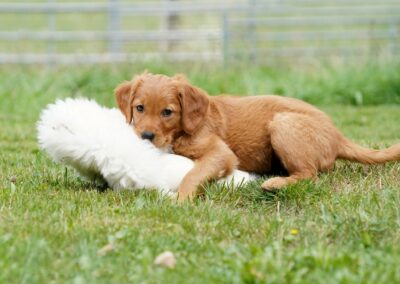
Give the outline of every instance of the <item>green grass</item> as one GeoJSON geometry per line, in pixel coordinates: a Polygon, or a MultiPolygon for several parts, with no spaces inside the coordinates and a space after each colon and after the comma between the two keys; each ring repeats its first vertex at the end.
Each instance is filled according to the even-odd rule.
{"type": "Polygon", "coordinates": [[[177,205],[153,192],[100,192],[91,184],[79,178],[73,170],[53,163],[38,147],[36,141],[35,123],[42,108],[57,98],[83,96],[91,97],[108,106],[114,106],[112,91],[116,84],[147,67],[150,71],[171,74],[184,71],[192,81],[213,94],[224,92],[242,94],[273,92],[302,98],[321,106],[348,137],[364,145],[383,147],[400,141],[400,69],[397,63],[355,65],[317,66],[299,69],[255,67],[229,68],[164,64],[54,68],[30,67],[0,67],[0,283],[266,283],[395,283],[400,281],[400,163],[389,163],[383,166],[364,166],[340,161],[331,173],[321,175],[317,182],[305,181],[274,194],[263,193],[258,187],[259,181],[236,189],[212,184],[207,187],[204,197],[191,204],[177,205]],[[174,270],[153,266],[154,257],[166,250],[173,251],[178,261],[174,270]],[[98,250],[110,242],[115,249],[103,256],[98,255],[98,250]],[[15,188],[9,180],[13,175],[16,179],[15,188]]]}

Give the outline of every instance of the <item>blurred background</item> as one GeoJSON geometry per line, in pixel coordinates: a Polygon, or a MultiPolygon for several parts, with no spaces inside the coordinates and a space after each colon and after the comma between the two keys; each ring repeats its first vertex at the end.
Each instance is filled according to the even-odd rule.
{"type": "Polygon", "coordinates": [[[31,63],[49,64],[134,62],[148,60],[165,60],[197,62],[225,62],[237,61],[273,65],[287,61],[291,62],[309,60],[363,58],[397,58],[400,50],[400,0],[255,0],[195,1],[185,0],[136,1],[108,0],[80,1],[58,0],[27,0],[8,2],[0,0],[0,64],[31,63]]]}
{"type": "Polygon", "coordinates": [[[202,283],[250,283],[400,283],[400,244],[399,215],[400,193],[400,163],[369,167],[339,162],[334,171],[323,175],[315,182],[306,182],[271,195],[252,187],[235,190],[210,186],[200,202],[179,208],[154,195],[106,192],[100,195],[94,186],[77,177],[72,170],[54,162],[38,147],[36,125],[42,110],[59,99],[79,97],[90,98],[107,107],[116,107],[113,91],[118,84],[145,70],[168,75],[184,73],[191,83],[214,95],[222,94],[245,95],[273,94],[298,98],[316,105],[329,115],[346,137],[371,148],[384,148],[400,141],[400,0],[156,0],[0,0],[0,283],[202,283]],[[178,264],[175,270],[158,268],[153,265],[154,257],[167,249],[176,252],[178,264]],[[115,250],[102,258],[98,253],[105,244],[115,242],[115,250]]]}

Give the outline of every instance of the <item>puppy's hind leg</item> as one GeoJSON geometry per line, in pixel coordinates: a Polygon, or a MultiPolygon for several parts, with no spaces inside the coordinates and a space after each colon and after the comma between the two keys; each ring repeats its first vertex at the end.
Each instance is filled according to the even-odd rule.
{"type": "Polygon", "coordinates": [[[319,170],[328,170],[332,168],[334,164],[337,152],[334,141],[337,131],[328,118],[322,116],[316,117],[307,114],[293,113],[279,113],[274,117],[269,126],[272,147],[284,166],[289,173],[289,177],[274,177],[267,180],[262,184],[262,188],[266,190],[276,190],[304,179],[311,179],[316,177],[319,170]]]}

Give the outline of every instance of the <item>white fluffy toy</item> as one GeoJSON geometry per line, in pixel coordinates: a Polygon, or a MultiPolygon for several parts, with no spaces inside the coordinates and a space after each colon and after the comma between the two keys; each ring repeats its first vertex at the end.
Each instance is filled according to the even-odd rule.
{"type": "MultiPolygon", "coordinates": [[[[91,179],[102,178],[114,189],[157,189],[163,193],[172,194],[176,192],[181,181],[186,174],[193,166],[193,161],[185,157],[163,152],[155,147],[149,142],[141,139],[135,134],[131,126],[125,122],[125,118],[118,109],[110,109],[100,106],[94,101],[86,99],[65,99],[49,105],[42,112],[37,127],[39,145],[57,162],[72,166],[83,176],[91,179]]],[[[253,178],[250,174],[240,171],[235,171],[232,175],[223,180],[238,185],[253,178]]]]}

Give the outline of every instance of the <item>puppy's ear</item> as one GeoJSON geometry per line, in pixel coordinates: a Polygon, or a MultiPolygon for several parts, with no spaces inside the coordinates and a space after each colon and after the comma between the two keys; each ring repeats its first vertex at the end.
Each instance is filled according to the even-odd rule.
{"type": "Polygon", "coordinates": [[[179,89],[179,98],[181,106],[182,112],[182,125],[183,129],[186,133],[190,135],[194,133],[201,125],[207,115],[209,103],[209,99],[205,91],[204,91],[199,88],[192,86],[188,84],[182,84],[179,89]]]}
{"type": "Polygon", "coordinates": [[[130,81],[125,81],[118,85],[114,91],[117,104],[119,108],[125,116],[128,123],[130,123],[132,119],[132,109],[130,106],[130,102],[132,82],[130,81]]]}
{"type": "Polygon", "coordinates": [[[138,77],[136,77],[131,81],[125,81],[118,85],[114,91],[117,104],[119,108],[125,116],[128,123],[131,123],[133,116],[133,109],[132,104],[136,90],[142,81],[142,79],[139,75],[138,77]]]}

